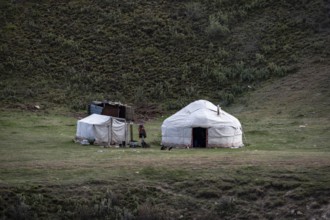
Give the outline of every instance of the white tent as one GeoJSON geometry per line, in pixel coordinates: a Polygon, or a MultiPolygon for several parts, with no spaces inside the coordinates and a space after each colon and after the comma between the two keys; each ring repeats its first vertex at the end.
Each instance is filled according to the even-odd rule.
{"type": "Polygon", "coordinates": [[[123,142],[128,143],[129,139],[129,132],[128,125],[124,119],[117,118],[103,115],[93,114],[89,116],[78,121],[77,124],[76,139],[80,140],[87,139],[95,139],[95,143],[100,144],[108,144],[106,145],[115,144],[123,144],[123,142]]]}
{"type": "Polygon", "coordinates": [[[205,100],[199,100],[190,104],[165,120],[162,125],[162,145],[168,147],[216,147],[237,148],[243,146],[242,135],[242,128],[238,119],[224,111],[210,102],[205,100]]]}

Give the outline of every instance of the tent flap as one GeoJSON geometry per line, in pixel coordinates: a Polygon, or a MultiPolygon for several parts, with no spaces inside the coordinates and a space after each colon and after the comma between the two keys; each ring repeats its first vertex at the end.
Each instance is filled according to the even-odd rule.
{"type": "Polygon", "coordinates": [[[111,128],[110,124],[106,124],[108,125],[95,125],[93,126],[94,130],[94,134],[95,142],[101,144],[101,143],[105,143],[110,144],[111,136],[111,128]]]}
{"type": "Polygon", "coordinates": [[[120,143],[120,144],[125,141],[126,141],[126,123],[121,122],[118,120],[114,119],[112,125],[112,138],[111,142],[120,143]]]}

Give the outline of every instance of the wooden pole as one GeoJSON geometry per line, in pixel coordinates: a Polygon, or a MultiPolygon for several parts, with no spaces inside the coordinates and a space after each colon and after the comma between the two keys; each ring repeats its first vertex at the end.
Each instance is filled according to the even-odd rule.
{"type": "Polygon", "coordinates": [[[130,137],[132,143],[133,140],[133,124],[131,121],[130,126],[130,137]]]}

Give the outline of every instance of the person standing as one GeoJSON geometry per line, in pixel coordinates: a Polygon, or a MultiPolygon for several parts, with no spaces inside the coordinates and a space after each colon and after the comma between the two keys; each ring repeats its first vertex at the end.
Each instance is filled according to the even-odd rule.
{"type": "Polygon", "coordinates": [[[141,146],[144,147],[145,145],[145,141],[143,140],[147,137],[145,128],[144,127],[142,124],[140,124],[138,129],[139,135],[140,140],[141,138],[141,146]]]}

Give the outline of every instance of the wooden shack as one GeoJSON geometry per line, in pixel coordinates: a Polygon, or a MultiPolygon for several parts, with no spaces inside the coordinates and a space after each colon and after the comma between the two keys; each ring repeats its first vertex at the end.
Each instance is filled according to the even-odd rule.
{"type": "Polygon", "coordinates": [[[98,114],[116,117],[119,118],[123,118],[127,120],[128,121],[134,121],[134,109],[130,106],[123,104],[119,102],[103,101],[104,102],[97,101],[93,101],[92,103],[88,105],[88,114],[98,114]]]}

